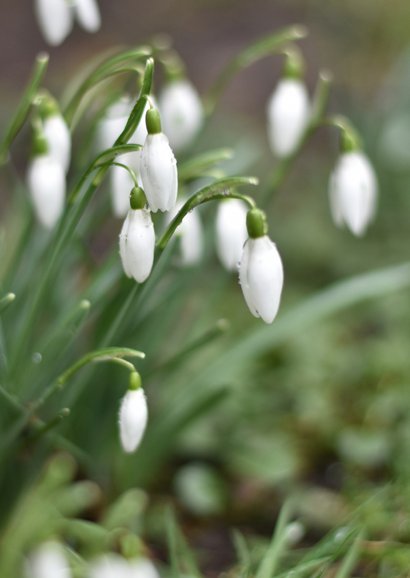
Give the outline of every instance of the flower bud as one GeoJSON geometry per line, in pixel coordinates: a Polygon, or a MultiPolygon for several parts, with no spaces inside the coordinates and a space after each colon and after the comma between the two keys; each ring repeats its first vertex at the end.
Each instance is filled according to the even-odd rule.
{"type": "Polygon", "coordinates": [[[268,123],[268,135],[270,144],[272,151],[277,157],[282,158],[287,156],[293,153],[299,144],[309,122],[310,116],[310,108],[309,97],[305,86],[302,81],[296,78],[284,78],[279,83],[272,95],[268,103],[267,109],[268,123]]]}
{"type": "Polygon", "coordinates": [[[227,199],[220,202],[218,205],[216,221],[216,229],[217,253],[220,260],[224,267],[229,271],[233,271],[237,269],[242,253],[244,244],[247,238],[246,218],[247,210],[245,203],[238,199],[227,199]]]}
{"type": "Polygon", "coordinates": [[[171,146],[176,152],[186,149],[193,141],[201,127],[203,122],[203,110],[201,100],[194,86],[187,79],[175,79],[165,86],[159,98],[159,107],[162,119],[164,131],[168,138],[171,146]]]}
{"type": "Polygon", "coordinates": [[[135,372],[131,377],[131,386],[122,400],[120,408],[119,416],[120,438],[123,449],[126,453],[131,453],[135,451],[141,442],[146,426],[148,417],[148,411],[145,394],[140,384],[140,376],[135,372]],[[137,382],[139,377],[139,384],[137,382]]]}
{"type": "Polygon", "coordinates": [[[71,9],[67,0],[35,0],[35,10],[40,29],[47,43],[54,46],[61,44],[69,34],[72,28],[73,21],[71,9]]]}
{"type": "Polygon", "coordinates": [[[249,238],[245,243],[239,269],[239,280],[245,300],[252,314],[256,317],[260,317],[266,323],[272,323],[278,312],[283,284],[283,265],[275,244],[271,240],[266,233],[267,229],[264,214],[256,208],[248,212],[247,223],[249,238]]]}
{"type": "Polygon", "coordinates": [[[49,154],[62,165],[65,173],[68,171],[71,155],[71,137],[69,129],[62,115],[56,110],[44,118],[43,127],[44,136],[47,142],[49,154]]]}
{"type": "Polygon", "coordinates": [[[91,33],[96,32],[100,28],[101,24],[101,18],[99,8],[96,0],[74,0],[74,9],[76,17],[79,23],[86,31],[91,33]]]}
{"type": "Polygon", "coordinates": [[[158,113],[156,109],[152,109],[147,112],[146,117],[148,135],[146,139],[141,153],[140,162],[140,173],[143,186],[148,202],[151,211],[155,212],[159,211],[169,211],[175,206],[178,186],[178,180],[176,160],[170,146],[167,138],[161,131],[161,125],[158,113]]]}
{"type": "Polygon", "coordinates": [[[71,578],[71,573],[68,562],[64,553],[62,546],[57,542],[50,541],[42,544],[35,551],[31,553],[25,565],[25,578],[71,578]]]}
{"type": "Polygon", "coordinates": [[[372,166],[366,155],[361,150],[353,150],[349,152],[343,152],[340,156],[330,179],[329,190],[330,207],[334,222],[339,226],[345,225],[357,236],[363,235],[368,225],[374,217],[376,208],[377,196],[377,180],[372,166]]]}
{"type": "Polygon", "coordinates": [[[134,278],[137,282],[142,283],[149,277],[153,266],[155,246],[155,233],[150,212],[144,208],[137,209],[135,210],[131,208],[124,222],[120,235],[120,254],[124,271],[127,276],[134,278]]]}
{"type": "Polygon", "coordinates": [[[33,157],[28,168],[27,177],[27,183],[37,218],[44,227],[48,229],[52,229],[59,219],[64,209],[66,186],[64,170],[61,164],[49,154],[41,154],[33,157]]]}

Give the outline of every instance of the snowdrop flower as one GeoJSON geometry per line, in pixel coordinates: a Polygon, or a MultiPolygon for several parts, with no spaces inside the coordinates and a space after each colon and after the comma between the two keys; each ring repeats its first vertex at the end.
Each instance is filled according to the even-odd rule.
{"type": "Polygon", "coordinates": [[[219,258],[223,265],[228,271],[232,271],[236,270],[242,254],[244,244],[247,238],[246,218],[247,212],[247,208],[244,202],[238,199],[231,199],[222,200],[218,205],[216,221],[216,230],[217,252],[219,258]]]}
{"type": "Polygon", "coordinates": [[[73,23],[73,15],[71,9],[67,0],[35,0],[35,11],[41,31],[47,43],[51,45],[56,46],[62,43],[71,31],[73,23]]]}
{"type": "Polygon", "coordinates": [[[247,226],[249,237],[245,244],[239,268],[239,280],[245,300],[252,314],[256,317],[260,317],[266,323],[272,323],[278,311],[283,284],[283,268],[280,256],[275,245],[267,235],[266,219],[264,213],[258,209],[251,209],[247,216],[247,226]]]}
{"type": "Polygon", "coordinates": [[[44,227],[48,229],[52,229],[60,217],[64,209],[66,186],[64,170],[60,162],[58,161],[49,154],[47,144],[43,135],[36,134],[34,138],[34,155],[29,165],[27,175],[27,183],[37,218],[44,227]]]}
{"type": "Polygon", "coordinates": [[[204,115],[201,101],[197,91],[191,83],[185,79],[180,78],[172,81],[164,88],[159,99],[159,105],[164,131],[168,138],[171,146],[177,152],[187,148],[191,144],[201,127],[203,122],[204,115]]]}
{"type": "Polygon", "coordinates": [[[71,572],[62,547],[58,542],[49,541],[41,545],[31,554],[26,562],[25,569],[25,574],[26,578],[71,578],[71,572]]]}
{"type": "Polygon", "coordinates": [[[96,0],[74,0],[74,11],[77,19],[79,23],[86,31],[91,33],[95,32],[100,29],[101,23],[101,18],[99,9],[96,0]]]}
{"type": "Polygon", "coordinates": [[[143,186],[148,202],[150,210],[154,212],[161,211],[169,211],[175,206],[178,186],[178,178],[177,173],[176,160],[171,149],[167,138],[161,131],[161,123],[158,111],[155,109],[150,109],[146,115],[146,122],[148,134],[141,153],[140,162],[140,173],[143,186]]]}
{"type": "Polygon", "coordinates": [[[268,103],[267,111],[268,119],[268,136],[272,152],[280,158],[286,157],[294,152],[298,145],[307,127],[310,117],[310,108],[309,97],[305,86],[301,80],[294,78],[284,78],[279,83],[276,89],[273,93],[268,103]]]}
{"type": "Polygon", "coordinates": [[[148,411],[145,394],[141,386],[141,377],[137,372],[133,372],[130,378],[130,386],[126,394],[122,400],[120,408],[119,417],[120,438],[123,449],[126,453],[131,453],[135,451],[141,442],[146,427],[148,416],[148,411]]]}
{"type": "Polygon", "coordinates": [[[67,173],[69,167],[71,155],[71,138],[70,131],[59,109],[57,102],[48,94],[44,94],[40,101],[39,110],[40,116],[43,121],[43,131],[48,147],[49,154],[59,162],[67,173]]]}
{"type": "MultiPolygon", "coordinates": [[[[187,213],[176,230],[176,234],[179,238],[180,244],[180,265],[189,267],[197,264],[201,259],[203,251],[203,230],[201,221],[198,212],[194,210],[187,213]]],[[[167,216],[166,222],[169,224],[177,214],[185,203],[186,199],[180,199],[172,211],[167,216]]]]}
{"type": "Polygon", "coordinates": [[[375,215],[377,195],[377,182],[373,167],[365,154],[359,150],[352,150],[341,154],[330,179],[329,188],[330,208],[335,223],[339,226],[345,225],[357,236],[363,235],[368,225],[375,215]]]}
{"type": "Polygon", "coordinates": [[[151,272],[154,260],[155,242],[155,232],[151,217],[151,213],[145,208],[146,199],[142,189],[135,187],[131,193],[131,207],[125,220],[120,235],[120,254],[124,271],[127,276],[134,278],[137,282],[142,283],[147,279],[151,272]]]}

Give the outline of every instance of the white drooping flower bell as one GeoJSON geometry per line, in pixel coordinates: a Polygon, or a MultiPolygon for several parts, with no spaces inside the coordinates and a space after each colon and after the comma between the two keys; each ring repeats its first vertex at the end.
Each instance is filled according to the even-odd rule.
{"type": "Polygon", "coordinates": [[[57,542],[51,541],[42,544],[34,551],[30,555],[26,561],[25,566],[25,578],[71,578],[71,573],[68,561],[64,553],[63,547],[57,542]]]}
{"type": "Polygon", "coordinates": [[[144,392],[141,386],[141,377],[137,372],[133,372],[130,377],[130,386],[127,392],[121,402],[119,417],[120,439],[123,450],[127,453],[133,453],[139,446],[145,430],[148,418],[148,411],[146,399],[144,392]]]}
{"type": "Polygon", "coordinates": [[[67,0],[35,0],[35,10],[39,26],[44,37],[47,43],[53,46],[56,46],[62,43],[71,31],[73,23],[73,16],[71,8],[67,0]]]}
{"type": "Polygon", "coordinates": [[[80,25],[88,32],[92,33],[98,31],[101,25],[101,17],[98,5],[96,0],[74,0],[73,6],[76,17],[80,25]]]}
{"type": "Polygon", "coordinates": [[[301,140],[310,120],[311,110],[309,96],[305,85],[302,80],[304,66],[300,53],[293,51],[289,51],[285,65],[284,74],[270,98],[267,106],[268,134],[270,144],[272,151],[277,157],[282,158],[289,156],[295,151],[301,140]]]}
{"type": "MultiPolygon", "coordinates": [[[[181,223],[176,229],[175,234],[179,238],[180,254],[180,265],[187,267],[196,265],[201,259],[203,252],[203,227],[198,213],[195,209],[188,212],[184,217],[181,223]]],[[[167,216],[166,223],[169,224],[177,214],[185,203],[186,199],[181,198],[167,216]]]]}
{"type": "Polygon", "coordinates": [[[128,561],[130,570],[130,578],[160,578],[159,574],[153,563],[147,558],[135,558],[128,561]]]}
{"type": "Polygon", "coordinates": [[[181,78],[177,78],[166,85],[159,98],[159,107],[164,131],[168,138],[171,146],[176,152],[186,149],[193,141],[202,126],[204,114],[201,100],[194,86],[188,80],[181,78]]]}
{"type": "Polygon", "coordinates": [[[346,225],[356,236],[362,236],[375,215],[377,200],[377,179],[373,168],[367,156],[361,150],[352,150],[347,152],[342,152],[332,173],[329,185],[329,194],[330,206],[333,219],[338,226],[346,225]]]}
{"type": "Polygon", "coordinates": [[[176,160],[170,146],[167,138],[161,131],[161,123],[158,111],[155,109],[149,109],[146,115],[146,122],[148,134],[141,152],[140,161],[140,175],[150,210],[154,212],[161,211],[170,211],[175,205],[177,196],[178,184],[178,180],[176,160]]]}
{"type": "Polygon", "coordinates": [[[139,283],[143,283],[149,276],[151,272],[154,260],[155,242],[155,233],[150,211],[145,208],[146,201],[144,193],[141,188],[135,187],[131,192],[130,199],[131,207],[124,222],[119,239],[120,255],[124,271],[127,276],[133,278],[139,283]]]}
{"type": "Polygon", "coordinates": [[[47,142],[49,154],[59,162],[67,173],[69,167],[71,156],[71,138],[70,131],[59,109],[57,102],[48,93],[44,93],[40,100],[39,110],[40,116],[43,122],[43,130],[44,136],[47,142]]]}
{"type": "Polygon", "coordinates": [[[30,162],[27,173],[27,184],[32,200],[35,212],[38,219],[43,226],[48,229],[52,229],[59,219],[64,209],[66,188],[66,183],[64,170],[62,164],[49,154],[47,144],[43,134],[36,132],[34,138],[33,156],[30,162]]]}
{"type": "Polygon", "coordinates": [[[247,208],[245,203],[239,199],[230,198],[221,201],[218,205],[216,220],[216,245],[218,257],[225,268],[229,271],[236,271],[241,258],[244,244],[248,236],[247,232],[246,223],[247,208]]]}
{"type": "Polygon", "coordinates": [[[245,300],[251,312],[255,317],[259,317],[266,323],[272,323],[278,311],[283,285],[283,265],[276,246],[267,235],[266,219],[264,213],[258,209],[251,209],[247,216],[247,226],[249,237],[245,244],[239,268],[239,280],[245,300]]]}

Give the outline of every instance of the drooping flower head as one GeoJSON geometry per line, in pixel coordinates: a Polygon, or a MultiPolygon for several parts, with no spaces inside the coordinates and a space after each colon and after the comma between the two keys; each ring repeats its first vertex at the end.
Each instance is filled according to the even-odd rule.
{"type": "Polygon", "coordinates": [[[164,88],[159,98],[159,105],[164,131],[168,138],[171,146],[176,152],[186,149],[193,141],[202,126],[204,114],[201,100],[194,86],[185,78],[178,77],[170,81],[164,88]]]}
{"type": "Polygon", "coordinates": [[[249,237],[245,244],[239,268],[239,280],[245,300],[252,314],[256,317],[260,317],[266,323],[272,323],[278,312],[283,284],[283,268],[281,259],[276,247],[267,234],[266,218],[263,212],[258,209],[251,209],[247,216],[247,228],[249,237]]]}
{"type": "Polygon", "coordinates": [[[124,271],[127,276],[134,278],[137,282],[142,283],[147,279],[151,272],[154,260],[155,242],[155,233],[150,211],[146,209],[146,200],[145,195],[142,189],[138,187],[134,187],[130,196],[130,207],[122,228],[120,235],[120,254],[124,271]]]}
{"type": "Polygon", "coordinates": [[[64,169],[61,163],[49,153],[47,141],[42,130],[36,127],[33,138],[33,155],[29,164],[27,175],[27,184],[37,218],[44,227],[48,229],[52,229],[59,219],[64,209],[65,199],[66,185],[64,169]]]}
{"type": "Polygon", "coordinates": [[[141,153],[140,162],[140,173],[143,186],[147,199],[149,207],[152,212],[163,211],[170,211],[175,205],[177,196],[178,180],[176,160],[169,144],[168,139],[162,132],[160,117],[157,109],[149,109],[146,115],[146,124],[148,133],[141,153]]]}
{"type": "Polygon", "coordinates": [[[148,418],[148,411],[146,399],[142,386],[140,376],[137,372],[133,372],[130,377],[130,385],[128,390],[121,402],[119,414],[119,418],[120,438],[123,449],[126,453],[133,453],[138,447],[142,439],[146,426],[148,418]]]}
{"type": "Polygon", "coordinates": [[[290,52],[286,61],[284,74],[269,100],[267,108],[269,142],[273,153],[280,158],[287,157],[295,151],[301,140],[309,122],[311,111],[309,96],[305,85],[302,79],[303,73],[303,63],[298,53],[290,52]]]}
{"type": "Polygon", "coordinates": [[[339,226],[345,225],[357,236],[363,235],[375,215],[377,200],[377,179],[373,168],[368,158],[361,149],[355,135],[342,133],[341,147],[342,151],[330,178],[329,187],[329,197],[332,216],[335,223],[339,226]]]}
{"type": "Polygon", "coordinates": [[[44,136],[47,142],[49,154],[56,160],[60,162],[65,172],[67,172],[69,167],[71,156],[71,138],[70,131],[55,99],[45,91],[40,97],[38,111],[43,123],[43,130],[44,136]]]}

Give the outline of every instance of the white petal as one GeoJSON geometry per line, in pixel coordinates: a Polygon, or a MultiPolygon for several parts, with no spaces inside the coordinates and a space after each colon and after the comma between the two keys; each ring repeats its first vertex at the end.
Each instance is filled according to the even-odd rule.
{"type": "Polygon", "coordinates": [[[69,129],[64,119],[61,115],[56,114],[48,118],[44,121],[43,128],[44,133],[49,149],[49,154],[59,162],[62,164],[65,172],[68,170],[71,156],[71,137],[69,129]]]}
{"type": "MultiPolygon", "coordinates": [[[[177,228],[175,234],[179,237],[180,245],[180,264],[183,266],[191,266],[197,264],[201,259],[203,252],[203,228],[198,211],[194,209],[187,214],[177,228]]],[[[166,215],[165,224],[169,225],[185,203],[187,198],[180,198],[172,210],[166,215]]]]}
{"type": "Polygon", "coordinates": [[[51,45],[55,46],[61,44],[71,31],[73,21],[71,10],[66,0],[35,0],[35,9],[39,25],[45,40],[51,45]]]}
{"type": "Polygon", "coordinates": [[[80,24],[86,31],[91,32],[96,32],[100,28],[101,24],[101,18],[99,8],[96,0],[75,0],[74,7],[77,19],[80,24]]]}
{"type": "Polygon", "coordinates": [[[115,554],[106,554],[95,559],[90,563],[87,575],[87,578],[132,578],[128,562],[120,556],[115,554]]]}
{"type": "Polygon", "coordinates": [[[241,258],[244,244],[247,238],[246,218],[247,208],[244,202],[238,199],[228,199],[220,202],[218,205],[216,221],[216,232],[217,250],[218,256],[224,267],[229,271],[237,270],[238,264],[241,258]]]}
{"type": "Polygon", "coordinates": [[[331,177],[330,194],[331,205],[336,206],[338,213],[333,210],[333,216],[343,220],[352,232],[356,235],[360,236],[364,233],[369,223],[374,217],[376,207],[377,193],[377,180],[373,169],[368,159],[362,152],[355,151],[342,154],[331,177]]]}
{"type": "Polygon", "coordinates": [[[132,278],[131,269],[128,263],[127,240],[128,231],[129,225],[129,214],[127,214],[120,233],[119,238],[119,245],[120,255],[124,272],[127,277],[132,278]]]}
{"type": "Polygon", "coordinates": [[[129,277],[133,277],[137,282],[142,283],[147,279],[151,272],[154,260],[155,244],[155,232],[151,217],[150,212],[144,209],[140,210],[134,210],[130,209],[123,226],[120,236],[120,254],[125,274],[129,277]]]}
{"type": "Polygon", "coordinates": [[[145,395],[141,387],[136,390],[128,391],[122,400],[119,415],[120,437],[122,446],[125,452],[130,453],[134,452],[139,445],[143,436],[146,427],[148,416],[148,410],[145,395]]]}
{"type": "Polygon", "coordinates": [[[68,562],[65,556],[62,546],[56,542],[46,542],[37,548],[29,557],[25,566],[25,572],[26,578],[71,578],[71,574],[68,562]]]}
{"type": "Polygon", "coordinates": [[[277,313],[279,307],[283,283],[283,268],[281,259],[275,245],[266,235],[256,239],[250,239],[246,242],[243,259],[240,266],[240,281],[243,291],[245,299],[251,311],[255,316],[260,316],[267,323],[272,323],[277,313]]]}
{"type": "Polygon", "coordinates": [[[151,561],[145,558],[139,558],[137,559],[129,560],[129,564],[130,572],[129,578],[160,578],[160,575],[151,561]]]}
{"type": "Polygon", "coordinates": [[[297,147],[309,121],[310,115],[310,108],[309,97],[305,86],[301,81],[294,79],[283,79],[279,83],[276,89],[269,100],[267,109],[268,119],[268,134],[271,147],[273,152],[279,157],[285,157],[292,153],[297,147]]]}
{"type": "Polygon", "coordinates": [[[178,80],[172,82],[165,87],[162,92],[159,99],[159,106],[164,133],[166,134],[172,147],[176,152],[185,149],[190,145],[200,129],[203,122],[203,110],[200,98],[196,90],[191,83],[186,80],[178,80]]]}
{"type": "Polygon", "coordinates": [[[247,305],[250,311],[255,317],[260,317],[254,306],[252,296],[250,289],[248,275],[249,264],[251,252],[252,243],[252,239],[248,239],[245,244],[243,250],[242,255],[239,266],[239,280],[244,298],[247,305]]]}
{"type": "Polygon", "coordinates": [[[29,165],[27,177],[27,182],[37,217],[42,225],[49,229],[53,228],[56,223],[59,219],[64,209],[66,184],[64,170],[61,164],[54,159],[49,155],[43,155],[34,158],[29,165]]]}
{"type": "Polygon", "coordinates": [[[150,209],[154,212],[161,211],[169,211],[175,206],[177,194],[178,184],[176,161],[167,138],[163,133],[158,134],[148,135],[141,153],[140,172],[144,190],[147,198],[150,209]]]}

